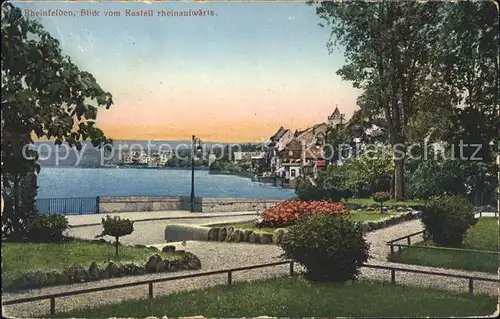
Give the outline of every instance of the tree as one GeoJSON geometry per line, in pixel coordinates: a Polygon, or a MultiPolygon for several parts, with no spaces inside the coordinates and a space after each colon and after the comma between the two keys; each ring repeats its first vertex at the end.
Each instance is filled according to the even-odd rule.
{"type": "Polygon", "coordinates": [[[376,192],[372,197],[375,202],[380,203],[380,212],[382,215],[383,211],[383,203],[389,200],[390,198],[390,194],[387,192],[382,191],[380,192],[376,192]]]}
{"type": "Polygon", "coordinates": [[[414,2],[395,3],[391,2],[381,2],[373,3],[354,1],[350,2],[322,2],[317,7],[317,14],[332,30],[332,39],[327,44],[331,54],[333,47],[339,44],[343,46],[348,63],[337,72],[345,80],[352,81],[354,86],[364,90],[362,107],[369,108],[372,113],[383,114],[385,118],[391,143],[394,149],[394,197],[399,200],[404,200],[404,173],[407,127],[415,111],[416,105],[415,101],[421,88],[428,79],[434,50],[430,44],[437,40],[440,29],[441,4],[433,2],[420,3],[414,2]]]}
{"type": "Polygon", "coordinates": [[[30,226],[37,216],[36,202],[35,200],[37,192],[37,176],[33,171],[19,176],[18,183],[18,189],[19,189],[17,205],[18,205],[18,210],[14,212],[14,200],[10,195],[8,198],[7,205],[8,209],[2,215],[2,232],[5,239],[12,241],[22,241],[30,239],[30,226]]]}
{"type": "Polygon", "coordinates": [[[375,150],[366,150],[364,153],[357,157],[351,158],[344,162],[340,168],[341,173],[344,177],[344,183],[346,188],[351,190],[357,197],[370,197],[374,192],[387,190],[391,188],[391,183],[394,164],[391,157],[390,157],[385,149],[377,149],[375,150]]]}
{"type": "Polygon", "coordinates": [[[498,42],[499,25],[498,18],[498,7],[492,2],[460,2],[450,8],[445,18],[442,45],[443,58],[439,65],[442,76],[442,82],[447,84],[459,102],[459,107],[455,108],[451,117],[454,124],[448,132],[448,138],[457,151],[461,145],[465,145],[460,154],[454,154],[457,159],[465,161],[464,165],[469,169],[469,177],[467,182],[473,185],[472,189],[471,198],[476,204],[482,203],[493,197],[494,189],[499,184],[495,176],[495,154],[500,148],[500,109],[498,99],[498,57],[499,53],[498,42]]]}
{"type": "Polygon", "coordinates": [[[130,234],[134,231],[133,222],[128,219],[122,219],[117,216],[111,218],[111,216],[107,215],[106,218],[102,218],[103,232],[95,237],[98,238],[106,236],[110,236],[115,238],[115,255],[118,256],[119,238],[130,234]]]}
{"type": "MultiPolygon", "coordinates": [[[[12,213],[9,218],[24,218],[21,213],[20,184],[25,175],[40,171],[36,161],[36,152],[32,150],[23,153],[24,147],[33,143],[33,137],[52,139],[58,146],[65,142],[81,150],[81,141],[90,140],[94,146],[100,146],[109,141],[95,125],[98,107],[103,106],[109,108],[113,103],[111,94],[103,90],[90,73],[80,70],[70,59],[61,52],[59,41],[55,39],[37,22],[24,17],[20,9],[7,2],[1,6],[1,22],[2,44],[1,69],[2,77],[1,122],[2,128],[1,153],[3,165],[2,178],[4,190],[12,208],[6,208],[12,213]]],[[[11,230],[22,232],[22,228],[11,230]]],[[[15,222],[10,225],[21,225],[15,222]]]]}

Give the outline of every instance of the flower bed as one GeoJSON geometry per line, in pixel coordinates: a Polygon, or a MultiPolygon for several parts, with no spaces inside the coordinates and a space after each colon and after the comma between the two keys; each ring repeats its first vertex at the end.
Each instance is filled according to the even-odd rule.
{"type": "Polygon", "coordinates": [[[332,215],[347,216],[349,212],[345,205],[326,201],[310,201],[288,200],[264,211],[261,222],[256,227],[274,227],[272,228],[284,227],[292,225],[298,220],[314,215],[332,215]]]}
{"type": "MultiPolygon", "coordinates": [[[[281,243],[287,232],[287,228],[276,228],[273,232],[265,231],[260,231],[256,229],[239,229],[228,223],[226,226],[222,225],[209,227],[208,236],[208,241],[218,241],[239,243],[240,242],[256,244],[275,244],[279,245],[281,243]]],[[[406,212],[403,212],[374,221],[357,221],[362,224],[362,228],[365,233],[368,232],[384,228],[414,219],[420,218],[421,213],[417,211],[410,211],[406,212]]]]}

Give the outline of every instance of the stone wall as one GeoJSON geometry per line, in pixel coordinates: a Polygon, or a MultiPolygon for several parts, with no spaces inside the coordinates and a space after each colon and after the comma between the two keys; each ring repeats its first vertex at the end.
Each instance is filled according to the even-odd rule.
{"type": "Polygon", "coordinates": [[[284,200],[256,199],[234,198],[202,198],[201,201],[202,208],[202,212],[222,212],[257,211],[262,211],[272,207],[283,201],[284,200]]]}
{"type": "MultiPolygon", "coordinates": [[[[189,196],[115,196],[111,197],[100,197],[99,202],[99,212],[102,213],[125,212],[136,212],[161,211],[190,210],[191,205],[189,196]]],[[[202,211],[201,204],[201,198],[197,197],[195,199],[195,211],[200,212],[202,211]]]]}
{"type": "MultiPolygon", "coordinates": [[[[191,205],[189,196],[118,196],[114,197],[100,197],[99,202],[99,213],[128,212],[166,211],[185,210],[190,210],[191,205]]],[[[240,198],[205,198],[195,197],[195,212],[232,212],[255,211],[262,211],[275,205],[283,200],[250,199],[240,198]]]]}

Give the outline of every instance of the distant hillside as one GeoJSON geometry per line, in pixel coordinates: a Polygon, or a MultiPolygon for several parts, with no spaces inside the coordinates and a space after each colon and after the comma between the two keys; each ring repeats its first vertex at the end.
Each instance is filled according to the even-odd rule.
{"type": "MultiPolygon", "coordinates": [[[[113,142],[113,153],[105,152],[110,149],[100,149],[94,148],[90,142],[82,142],[82,151],[78,152],[76,148],[70,149],[64,146],[60,147],[56,146],[53,142],[35,142],[35,147],[39,152],[40,166],[69,166],[90,167],[98,167],[110,165],[116,165],[119,161],[119,153],[131,149],[141,149],[147,152],[156,152],[160,148],[163,150],[188,149],[191,144],[191,140],[181,141],[149,141],[150,149],[148,149],[148,141],[140,140],[117,140],[113,142]]],[[[203,144],[209,148],[219,145],[228,145],[236,143],[203,142],[203,144]]]]}

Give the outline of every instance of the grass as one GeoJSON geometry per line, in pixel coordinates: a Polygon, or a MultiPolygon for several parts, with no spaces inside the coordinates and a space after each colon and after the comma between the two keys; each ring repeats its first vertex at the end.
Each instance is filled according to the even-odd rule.
{"type": "MultiPolygon", "coordinates": [[[[75,240],[63,243],[2,243],[2,276],[5,281],[28,272],[36,270],[61,270],[71,265],[79,265],[88,267],[93,260],[98,263],[111,260],[119,262],[138,262],[145,263],[150,255],[155,253],[151,249],[126,246],[119,246],[119,256],[115,258],[115,248],[112,244],[106,243],[98,243],[80,240],[75,240]]],[[[169,254],[155,251],[161,254],[166,258],[175,258],[173,254],[169,254]]]]}
{"type": "MultiPolygon", "coordinates": [[[[408,264],[423,265],[437,267],[496,273],[499,265],[499,258],[498,254],[487,254],[479,252],[460,251],[441,249],[430,249],[415,247],[403,248],[400,253],[396,252],[388,260],[408,264]]],[[[481,218],[476,225],[472,226],[467,233],[462,248],[473,250],[499,252],[499,230],[496,218],[481,218]]],[[[429,241],[418,243],[419,246],[428,246],[437,247],[434,243],[429,241]]]]}
{"type": "Polygon", "coordinates": [[[393,211],[389,211],[383,214],[379,213],[381,212],[377,210],[376,211],[372,211],[356,210],[357,211],[352,211],[350,212],[351,220],[354,221],[374,221],[391,216],[393,216],[397,214],[397,212],[393,211]]]}
{"type": "Polygon", "coordinates": [[[343,284],[326,284],[309,282],[300,277],[294,276],[247,282],[234,283],[230,286],[223,285],[194,291],[175,293],[150,300],[146,299],[122,302],[116,305],[106,305],[101,307],[80,309],[65,313],[58,313],[56,317],[97,318],[120,317],[133,317],[142,318],[150,316],[158,316],[179,317],[199,315],[206,317],[233,318],[265,316],[278,317],[330,317],[334,316],[351,317],[396,317],[455,316],[490,315],[496,310],[496,300],[490,296],[459,294],[422,288],[370,281],[343,284]]]}
{"type": "MultiPolygon", "coordinates": [[[[424,200],[410,200],[402,201],[390,200],[388,201],[383,203],[384,206],[413,206],[424,205],[426,201],[424,200]]],[[[348,200],[348,203],[353,204],[365,205],[369,206],[374,205],[379,205],[381,204],[375,202],[373,199],[369,198],[354,198],[348,200]]]]}
{"type": "MultiPolygon", "coordinates": [[[[352,221],[373,221],[390,216],[394,216],[397,212],[390,211],[381,215],[379,211],[363,211],[359,210],[350,212],[350,217],[352,221]]],[[[216,224],[210,224],[210,226],[215,227],[227,227],[231,226],[237,229],[250,229],[257,232],[273,233],[277,228],[266,227],[260,228],[256,228],[254,225],[254,221],[248,221],[244,222],[216,224]]]]}

